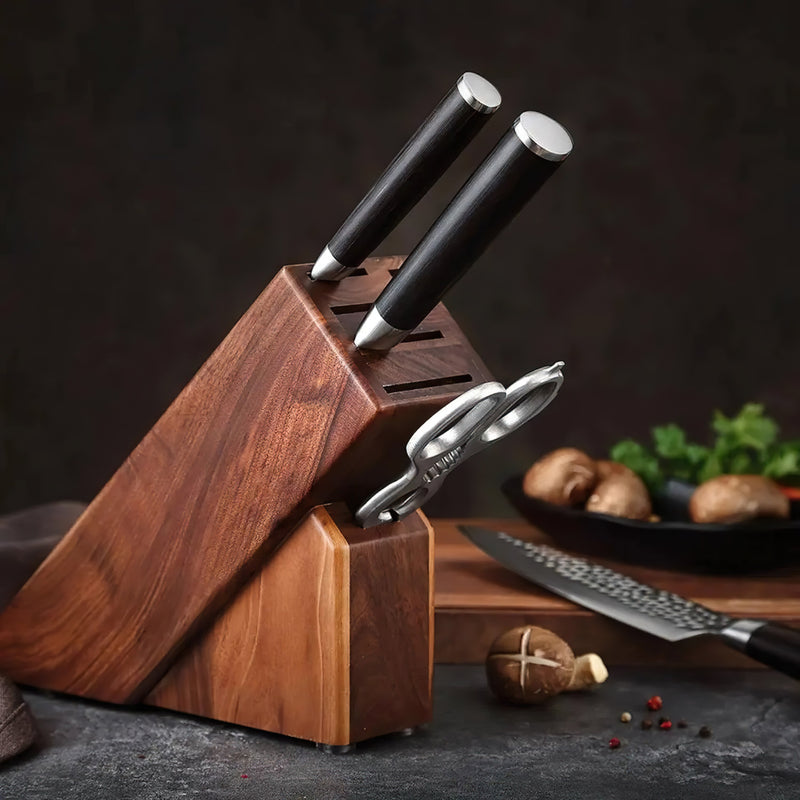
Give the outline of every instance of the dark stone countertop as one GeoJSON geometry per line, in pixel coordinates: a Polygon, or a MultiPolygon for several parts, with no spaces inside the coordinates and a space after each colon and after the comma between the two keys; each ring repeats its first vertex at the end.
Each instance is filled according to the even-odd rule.
{"type": "Polygon", "coordinates": [[[480,666],[437,666],[434,723],[410,736],[393,735],[365,743],[344,755],[324,754],[310,743],[154,709],[118,707],[35,691],[25,692],[41,733],[38,746],[0,769],[0,796],[5,800],[127,798],[449,798],[632,798],[668,797],[703,798],[800,798],[800,684],[770,671],[711,671],[614,669],[608,682],[589,694],[562,695],[544,707],[515,708],[498,705],[488,693],[480,666]],[[687,720],[689,728],[641,730],[646,699],[655,693],[664,697],[664,710],[648,716],[687,720]],[[713,738],[697,737],[701,724],[712,727],[713,738]],[[612,735],[623,740],[620,749],[608,749],[612,735]],[[634,715],[631,724],[618,721],[626,709],[634,715]]]}

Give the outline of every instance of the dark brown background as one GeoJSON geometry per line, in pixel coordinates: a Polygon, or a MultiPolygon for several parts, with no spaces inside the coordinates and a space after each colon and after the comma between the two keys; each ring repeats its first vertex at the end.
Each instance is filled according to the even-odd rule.
{"type": "Polygon", "coordinates": [[[798,302],[800,288],[795,247],[798,174],[798,56],[796,3],[676,2],[371,2],[161,2],[156,0],[43,2],[4,3],[0,15],[0,78],[3,86],[0,165],[0,511],[63,498],[90,499],[282,264],[310,260],[436,101],[465,69],[483,73],[499,86],[505,100],[497,118],[381,249],[384,254],[408,252],[480,158],[522,109],[542,110],[565,122],[577,144],[571,160],[453,292],[447,303],[497,377],[507,382],[535,367],[563,358],[568,374],[561,396],[539,421],[461,468],[428,509],[435,513],[506,512],[497,484],[546,449],[570,442],[599,454],[624,434],[643,438],[652,424],[675,420],[700,437],[714,406],[732,413],[746,400],[762,400],[790,435],[800,435],[798,302]]]}

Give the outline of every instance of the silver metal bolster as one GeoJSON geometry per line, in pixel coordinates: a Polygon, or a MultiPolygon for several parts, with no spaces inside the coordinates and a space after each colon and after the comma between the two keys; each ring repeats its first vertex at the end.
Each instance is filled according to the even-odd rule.
{"type": "Polygon", "coordinates": [[[327,245],[314,264],[310,273],[312,280],[320,280],[337,281],[342,279],[354,271],[354,268],[347,267],[339,262],[333,255],[327,245]]]}
{"type": "Polygon", "coordinates": [[[387,351],[403,340],[410,331],[396,329],[385,321],[374,305],[367,314],[358,329],[354,341],[356,347],[372,350],[387,351]]]}
{"type": "Polygon", "coordinates": [[[740,619],[730,625],[719,631],[719,635],[729,644],[740,651],[744,651],[749,640],[753,632],[766,624],[765,620],[740,619]]]}

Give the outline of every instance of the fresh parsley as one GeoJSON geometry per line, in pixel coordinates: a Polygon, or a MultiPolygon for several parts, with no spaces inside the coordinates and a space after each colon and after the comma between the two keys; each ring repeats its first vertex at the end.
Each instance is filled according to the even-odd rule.
{"type": "Polygon", "coordinates": [[[764,414],[763,404],[747,403],[733,418],[715,410],[711,423],[714,441],[708,446],[690,442],[684,430],[674,423],[652,428],[652,448],[628,439],[619,442],[610,449],[610,458],[626,465],[640,476],[652,492],[660,488],[667,478],[677,478],[697,484],[723,474],[760,474],[789,485],[800,485],[800,440],[779,442],[779,428],[776,422],[764,414]]]}

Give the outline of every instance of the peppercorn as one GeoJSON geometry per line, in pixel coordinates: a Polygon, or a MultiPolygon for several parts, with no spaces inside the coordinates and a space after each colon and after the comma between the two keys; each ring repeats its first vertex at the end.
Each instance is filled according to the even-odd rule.
{"type": "Polygon", "coordinates": [[[620,717],[620,721],[624,723],[627,723],[631,721],[632,717],[632,715],[628,712],[623,712],[620,717]]]}
{"type": "Polygon", "coordinates": [[[684,720],[682,719],[680,720],[679,720],[677,724],[678,728],[680,728],[684,729],[688,727],[688,723],[684,720]]]}
{"type": "Polygon", "coordinates": [[[652,720],[650,719],[643,719],[641,722],[641,728],[644,730],[648,730],[652,728],[653,724],[652,720]]]}
{"type": "Polygon", "coordinates": [[[665,730],[670,730],[672,727],[672,723],[670,720],[666,719],[659,723],[659,725],[660,729],[665,730]]]}
{"type": "Polygon", "coordinates": [[[709,727],[704,725],[700,728],[698,732],[698,736],[705,738],[709,738],[712,736],[712,732],[709,727]]]}
{"type": "Polygon", "coordinates": [[[647,702],[647,708],[654,711],[662,708],[663,704],[662,698],[657,695],[651,697],[647,702]]]}
{"type": "Polygon", "coordinates": [[[670,721],[669,718],[670,717],[662,716],[658,718],[658,724],[660,725],[664,723],[665,722],[670,721]]]}
{"type": "Polygon", "coordinates": [[[612,737],[609,741],[609,748],[611,749],[615,749],[620,747],[621,745],[621,741],[616,737],[612,737]]]}

